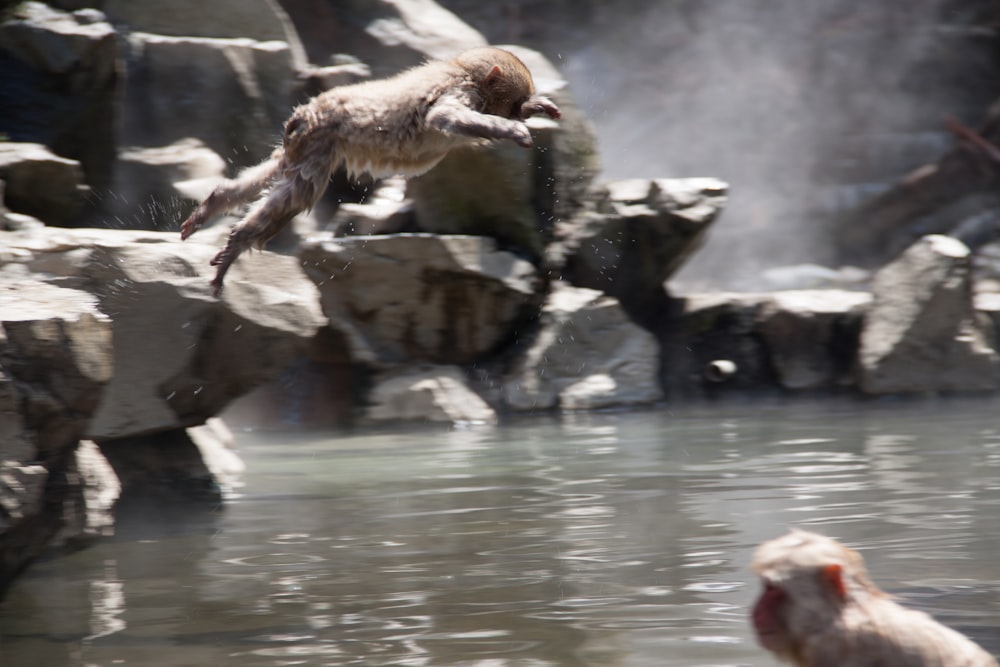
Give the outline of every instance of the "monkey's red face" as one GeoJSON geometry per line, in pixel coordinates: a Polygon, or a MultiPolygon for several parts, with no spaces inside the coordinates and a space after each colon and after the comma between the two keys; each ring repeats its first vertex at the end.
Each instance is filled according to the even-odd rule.
{"type": "Polygon", "coordinates": [[[759,642],[763,648],[780,654],[785,652],[788,647],[788,636],[785,619],[785,609],[788,597],[786,592],[781,587],[763,579],[764,588],[752,611],[752,623],[759,642]]]}

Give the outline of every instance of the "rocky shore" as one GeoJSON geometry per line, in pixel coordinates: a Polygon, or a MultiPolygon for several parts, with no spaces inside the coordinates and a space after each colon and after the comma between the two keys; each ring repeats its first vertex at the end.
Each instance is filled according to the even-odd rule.
{"type": "Polygon", "coordinates": [[[184,20],[157,11],[158,2],[106,2],[98,10],[81,3],[22,3],[5,11],[0,28],[0,84],[22,103],[0,110],[0,184],[0,461],[0,593],[27,564],[47,549],[108,533],[127,499],[219,504],[226,475],[239,465],[219,415],[237,399],[261,391],[274,410],[306,426],[418,421],[489,424],[522,412],[622,408],[738,392],[842,392],[860,395],[997,391],[1000,296],[975,280],[970,248],[950,235],[924,235],[888,263],[872,270],[792,271],[788,291],[672,294],[665,283],[698,250],[727,202],[728,184],[715,178],[651,178],[600,182],[597,138],[557,69],[538,52],[511,46],[535,73],[537,87],[565,111],[561,123],[533,118],[534,150],[505,146],[455,152],[428,174],[414,180],[354,183],[339,178],[321,204],[264,252],[246,255],[234,265],[221,300],[210,296],[211,259],[232,218],[181,243],[178,224],[216,180],[266,155],[291,107],[321,89],[486,43],[485,38],[445,10],[426,2],[384,2],[348,47],[353,56],[311,65],[287,14],[272,0],[256,0],[254,11],[218,12],[220,3],[191,3],[184,20]],[[233,13],[258,17],[235,25],[226,19],[233,13]]]}

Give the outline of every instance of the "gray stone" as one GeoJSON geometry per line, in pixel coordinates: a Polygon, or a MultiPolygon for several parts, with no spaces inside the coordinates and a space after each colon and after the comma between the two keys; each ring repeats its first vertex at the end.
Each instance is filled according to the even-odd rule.
{"type": "Polygon", "coordinates": [[[0,177],[5,183],[4,202],[13,211],[35,217],[49,224],[65,224],[74,220],[82,211],[89,188],[84,183],[84,176],[79,162],[57,156],[43,145],[30,143],[0,142],[0,177]]]}
{"type": "Polygon", "coordinates": [[[570,219],[589,204],[594,179],[601,170],[596,130],[579,107],[566,79],[547,58],[537,51],[516,45],[501,45],[521,59],[532,73],[537,93],[551,98],[560,108],[562,116],[558,121],[541,116],[527,120],[536,144],[533,159],[533,198],[544,228],[550,232],[555,221],[570,219]]]}
{"type": "Polygon", "coordinates": [[[340,204],[330,224],[337,236],[363,236],[392,234],[402,232],[413,225],[413,202],[405,197],[406,185],[404,178],[389,178],[376,184],[373,190],[363,203],[348,202],[340,204]]]}
{"type": "Polygon", "coordinates": [[[102,9],[114,23],[126,24],[131,31],[181,37],[230,38],[248,38],[257,41],[280,41],[288,44],[298,67],[304,66],[307,61],[304,50],[290,19],[276,0],[172,0],[166,3],[159,0],[104,0],[102,9]]]}
{"type": "Polygon", "coordinates": [[[853,353],[864,308],[871,302],[871,295],[866,292],[856,292],[841,290],[796,290],[774,293],[757,313],[758,329],[768,352],[778,382],[784,389],[797,390],[833,389],[853,383],[852,369],[853,353]]]}
{"type": "Polygon", "coordinates": [[[670,396],[705,396],[733,390],[755,390],[776,386],[775,372],[763,339],[758,330],[761,310],[771,302],[771,294],[719,292],[687,295],[672,302],[672,314],[655,330],[662,347],[663,360],[661,381],[670,396]],[[715,371],[719,366],[731,366],[732,371],[717,377],[715,371]]]}
{"type": "Polygon", "coordinates": [[[0,104],[0,126],[9,141],[44,144],[57,154],[78,161],[88,184],[102,193],[110,187],[116,146],[118,121],[117,95],[121,84],[120,51],[114,30],[98,11],[62,12],[38,2],[19,3],[0,26],[0,87],[17,102],[13,104],[0,104]]]}
{"type": "Polygon", "coordinates": [[[89,525],[86,516],[85,484],[80,479],[76,447],[112,373],[111,321],[98,310],[96,298],[80,291],[65,289],[21,278],[13,282],[0,280],[0,596],[13,578],[55,540],[79,538],[100,523],[89,525]]]}
{"type": "Polygon", "coordinates": [[[76,450],[74,463],[77,477],[82,487],[82,499],[76,512],[67,518],[67,524],[63,531],[67,540],[75,540],[82,536],[92,537],[109,535],[114,531],[114,508],[121,492],[121,485],[116,474],[96,444],[89,440],[82,440],[76,450]]]}
{"type": "Polygon", "coordinates": [[[657,379],[659,366],[659,346],[653,336],[630,321],[616,300],[597,291],[573,287],[556,282],[542,311],[540,330],[531,345],[518,356],[503,382],[503,399],[509,408],[520,411],[544,410],[556,407],[567,410],[590,409],[651,403],[661,399],[663,395],[657,379]]]}
{"type": "MultiPolygon", "coordinates": [[[[420,64],[428,59],[449,59],[465,49],[488,45],[487,39],[453,13],[432,0],[373,0],[334,8],[327,16],[302,2],[291,2],[292,10],[304,33],[311,35],[311,50],[352,54],[375,68],[374,76],[381,77],[420,64]],[[302,24],[315,20],[318,14],[320,23],[325,23],[326,32],[338,36],[333,44],[311,25],[307,27],[302,24]]],[[[313,57],[317,62],[323,57],[313,57]]]]}
{"type": "Polygon", "coordinates": [[[873,302],[865,318],[858,355],[860,389],[869,394],[954,391],[984,391],[997,389],[1000,360],[993,346],[993,336],[986,319],[978,317],[973,305],[970,276],[971,266],[969,249],[957,239],[932,234],[917,241],[896,260],[876,273],[873,285],[873,302]]]}
{"type": "Polygon", "coordinates": [[[436,366],[416,368],[406,367],[386,373],[376,378],[374,386],[367,399],[369,404],[365,414],[366,420],[373,422],[400,421],[419,421],[446,422],[459,424],[492,423],[496,422],[496,414],[485,401],[469,388],[466,378],[459,368],[452,366],[436,366]]]}
{"type": "MultiPolygon", "coordinates": [[[[217,414],[233,400],[277,376],[300,354],[325,322],[319,309],[316,288],[303,274],[296,259],[271,253],[247,254],[234,265],[221,300],[212,297],[209,282],[214,269],[207,264],[218,248],[196,238],[182,244],[175,234],[136,231],[50,228],[38,233],[6,233],[1,240],[4,246],[22,253],[17,262],[97,295],[101,310],[113,317],[115,376],[102,393],[100,406],[87,428],[87,435],[98,442],[178,429],[199,424],[217,414]]],[[[213,240],[207,229],[203,240],[213,240]]]]}
{"type": "Polygon", "coordinates": [[[186,429],[188,436],[197,448],[207,469],[224,494],[233,493],[240,483],[246,467],[236,450],[235,437],[224,421],[216,416],[201,425],[186,429]]]}
{"type": "Polygon", "coordinates": [[[728,186],[724,182],[710,178],[631,180],[609,182],[596,212],[558,223],[556,230],[557,243],[548,250],[553,266],[562,266],[562,277],[576,286],[598,289],[617,298],[633,313],[651,313],[665,297],[664,284],[703,243],[706,233],[726,204],[728,186]]]}
{"type": "Polygon", "coordinates": [[[227,164],[220,156],[196,139],[182,139],[168,146],[149,148],[134,147],[124,150],[119,157],[113,210],[119,223],[125,228],[152,229],[177,229],[179,224],[193,209],[197,202],[186,196],[189,181],[224,178],[227,164]]]}
{"type": "Polygon", "coordinates": [[[297,92],[297,71],[294,56],[287,43],[274,41],[266,42],[234,38],[175,37],[136,32],[129,36],[128,76],[129,84],[126,90],[123,143],[133,146],[164,146],[187,137],[196,137],[225,159],[239,166],[255,164],[267,156],[280,140],[283,125],[294,104],[297,92]]]}
{"type": "Polygon", "coordinates": [[[481,359],[505,343],[528,321],[539,305],[538,275],[531,264],[513,254],[497,250],[495,242],[483,237],[406,234],[335,239],[329,234],[312,238],[303,244],[301,259],[304,270],[320,288],[323,309],[334,328],[343,331],[355,360],[376,364],[396,364],[418,359],[438,363],[466,363],[481,359]]]}

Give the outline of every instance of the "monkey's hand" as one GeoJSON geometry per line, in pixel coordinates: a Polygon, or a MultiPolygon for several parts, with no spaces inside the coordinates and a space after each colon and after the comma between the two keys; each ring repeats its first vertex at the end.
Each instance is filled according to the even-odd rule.
{"type": "Polygon", "coordinates": [[[532,137],[528,128],[522,123],[517,123],[518,127],[515,128],[510,138],[520,146],[526,148],[532,148],[534,145],[532,137]]]}
{"type": "Polygon", "coordinates": [[[545,97],[541,96],[533,96],[524,103],[521,108],[521,119],[525,120],[532,116],[544,114],[553,119],[561,119],[561,111],[552,101],[545,97]]]}
{"type": "Polygon", "coordinates": [[[205,219],[204,211],[204,207],[199,207],[184,221],[181,227],[181,239],[184,240],[190,236],[201,227],[205,219]]]}

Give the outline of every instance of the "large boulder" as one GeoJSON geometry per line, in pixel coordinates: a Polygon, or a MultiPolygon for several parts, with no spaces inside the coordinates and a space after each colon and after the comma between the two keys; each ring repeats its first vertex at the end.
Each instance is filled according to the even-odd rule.
{"type": "Polygon", "coordinates": [[[132,31],[182,37],[247,38],[262,42],[279,41],[287,43],[297,66],[304,66],[307,61],[304,49],[288,16],[276,0],[215,0],[208,2],[201,0],[172,0],[167,3],[157,0],[103,0],[102,9],[113,22],[125,24],[132,31]]]}
{"type": "Polygon", "coordinates": [[[0,180],[5,183],[3,197],[5,205],[13,211],[36,217],[49,224],[59,225],[73,222],[83,209],[89,189],[84,182],[84,176],[79,162],[53,154],[47,147],[34,143],[0,142],[0,180]]]}
{"type": "Polygon", "coordinates": [[[550,251],[555,266],[562,266],[561,276],[574,285],[600,290],[618,299],[638,320],[663,307],[666,298],[664,284],[703,243],[706,233],[726,204],[728,185],[714,178],[684,179],[632,179],[608,182],[605,186],[607,192],[598,203],[597,212],[559,223],[556,230],[557,242],[550,251]]]}
{"type": "Polygon", "coordinates": [[[830,290],[793,290],[774,293],[757,313],[758,329],[770,358],[777,381],[781,387],[791,390],[827,390],[854,384],[853,363],[863,312],[871,301],[871,295],[866,292],[828,289],[830,290]]]}
{"type": "Polygon", "coordinates": [[[194,426],[219,413],[233,400],[279,375],[307,346],[325,321],[319,310],[316,287],[304,276],[295,259],[270,253],[246,256],[232,267],[222,300],[211,297],[209,260],[217,250],[216,246],[194,241],[181,243],[174,234],[112,230],[47,230],[37,233],[7,233],[2,240],[10,252],[20,253],[16,260],[33,272],[45,272],[98,297],[101,310],[113,317],[115,374],[85,432],[97,442],[194,426]]]}
{"type": "Polygon", "coordinates": [[[285,41],[260,42],[244,38],[179,37],[136,32],[128,37],[128,85],[125,92],[123,143],[130,146],[165,146],[186,137],[196,137],[217,153],[238,166],[254,164],[267,156],[280,139],[282,127],[296,100],[298,71],[293,51],[285,41]]]}
{"type": "Polygon", "coordinates": [[[576,288],[557,281],[552,284],[552,290],[544,306],[537,336],[516,359],[502,383],[502,399],[508,408],[519,411],[535,411],[556,408],[567,410],[591,409],[652,403],[664,397],[658,381],[659,347],[654,337],[629,320],[617,301],[595,290],[576,288]]]}
{"type": "Polygon", "coordinates": [[[668,316],[656,330],[663,356],[661,381],[670,396],[704,396],[732,390],[754,390],[777,386],[775,370],[768,357],[767,348],[758,328],[762,309],[772,301],[769,294],[719,292],[687,295],[672,300],[668,316]]]}
{"type": "Polygon", "coordinates": [[[221,157],[198,140],[187,138],[166,146],[147,148],[135,147],[124,150],[120,155],[115,188],[116,195],[110,208],[123,227],[145,229],[176,229],[180,221],[187,217],[197,202],[189,196],[190,182],[216,182],[226,175],[226,163],[221,157]]]}
{"type": "Polygon", "coordinates": [[[330,2],[311,0],[282,0],[282,6],[287,10],[304,42],[313,62],[324,63],[333,53],[349,53],[377,67],[375,74],[380,77],[421,63],[428,59],[448,59],[464,49],[487,45],[486,39],[454,14],[432,0],[370,0],[366,2],[330,2]]]}
{"type": "Polygon", "coordinates": [[[532,73],[537,93],[549,97],[558,105],[563,116],[557,121],[540,116],[528,120],[536,144],[533,177],[533,199],[545,229],[549,230],[555,221],[569,219],[590,203],[592,182],[601,169],[596,130],[581,109],[571,91],[566,77],[540,52],[517,45],[501,45],[521,59],[532,73]]]}
{"type": "Polygon", "coordinates": [[[497,250],[494,240],[482,237],[405,234],[380,236],[335,238],[328,234],[307,239],[301,250],[302,267],[320,288],[323,309],[334,328],[344,331],[354,359],[374,364],[395,364],[412,360],[462,364],[479,360],[504,344],[537,312],[539,280],[533,265],[508,252],[497,250]]]}
{"type": "Polygon", "coordinates": [[[987,319],[979,316],[974,308],[970,276],[971,262],[969,249],[957,239],[931,234],[917,241],[896,260],[876,273],[873,285],[873,302],[865,317],[858,354],[860,389],[870,394],[953,391],[983,391],[997,389],[1000,360],[993,346],[994,337],[987,319]]]}
{"type": "Polygon", "coordinates": [[[391,370],[377,378],[367,400],[369,404],[365,412],[365,419],[371,422],[410,421],[425,421],[461,424],[482,423],[493,423],[497,420],[494,410],[472,390],[462,370],[454,366],[411,367],[391,370]]]}
{"type": "Polygon", "coordinates": [[[53,286],[23,278],[0,281],[0,596],[16,575],[70,525],[80,535],[100,522],[87,522],[86,484],[81,479],[81,464],[74,453],[112,373],[111,320],[98,310],[96,298],[83,292],[53,286]]]}
{"type": "Polygon", "coordinates": [[[17,5],[0,27],[0,95],[7,98],[0,106],[0,133],[11,141],[44,144],[61,156],[78,161],[90,186],[103,193],[111,186],[118,122],[117,98],[121,80],[120,53],[115,31],[100,12],[89,8],[68,14],[38,2],[24,2],[17,5]]]}

